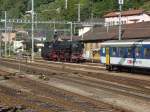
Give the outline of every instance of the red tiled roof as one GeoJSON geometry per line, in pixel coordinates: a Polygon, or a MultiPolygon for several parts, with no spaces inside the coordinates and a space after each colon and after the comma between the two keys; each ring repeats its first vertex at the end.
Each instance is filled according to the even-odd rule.
{"type": "MultiPolygon", "coordinates": [[[[142,9],[138,9],[140,10],[134,10],[122,11],[121,14],[122,16],[126,16],[139,15],[143,13],[145,11],[142,9]]],[[[112,12],[110,13],[109,13],[103,16],[106,18],[111,17],[117,17],[119,14],[119,12],[112,12]]]]}
{"type": "Polygon", "coordinates": [[[142,23],[137,23],[128,25],[124,25],[123,28],[124,32],[122,36],[122,38],[127,39],[134,38],[132,39],[143,38],[150,38],[150,22],[140,22],[142,23]]]}
{"type": "MultiPolygon", "coordinates": [[[[150,38],[150,22],[140,22],[142,23],[137,23],[125,25],[122,25],[122,39],[137,39],[146,38],[150,38]]],[[[92,31],[90,31],[85,34],[84,35],[83,41],[94,41],[109,40],[118,39],[118,26],[114,26],[109,28],[108,33],[106,27],[98,27],[93,29],[93,33],[92,31]]]]}

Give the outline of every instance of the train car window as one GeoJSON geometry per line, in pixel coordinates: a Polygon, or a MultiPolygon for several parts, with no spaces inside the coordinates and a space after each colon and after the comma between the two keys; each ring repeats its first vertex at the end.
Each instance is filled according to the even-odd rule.
{"type": "Polygon", "coordinates": [[[118,53],[119,51],[119,56],[122,57],[126,56],[125,55],[125,51],[124,48],[119,48],[118,53]]]}
{"type": "Polygon", "coordinates": [[[132,48],[127,48],[127,55],[128,57],[132,57],[132,48]]]}
{"type": "Polygon", "coordinates": [[[105,54],[105,48],[102,48],[102,53],[105,54]]]}
{"type": "Polygon", "coordinates": [[[144,57],[146,58],[150,58],[150,48],[144,48],[144,57]]]}
{"type": "Polygon", "coordinates": [[[101,49],[101,55],[104,56],[105,56],[105,48],[103,46],[101,49]]]}
{"type": "Polygon", "coordinates": [[[139,47],[135,48],[135,55],[136,57],[140,57],[141,55],[141,49],[142,48],[139,47]]]}
{"type": "Polygon", "coordinates": [[[117,48],[113,47],[112,50],[112,56],[117,56],[117,48]]]}

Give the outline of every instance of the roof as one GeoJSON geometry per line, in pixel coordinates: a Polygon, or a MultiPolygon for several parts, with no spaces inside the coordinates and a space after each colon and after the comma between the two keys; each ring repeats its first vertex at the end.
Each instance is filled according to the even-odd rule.
{"type": "MultiPolygon", "coordinates": [[[[134,10],[122,11],[121,14],[122,16],[126,16],[139,15],[145,12],[144,11],[143,9],[138,9],[140,10],[134,10]]],[[[103,16],[106,18],[111,17],[118,17],[119,16],[119,12],[112,12],[110,13],[109,13],[103,16]]]]}
{"type": "MultiPolygon", "coordinates": [[[[69,35],[63,35],[59,37],[60,39],[65,40],[71,40],[71,36],[69,35]]],[[[81,37],[77,36],[72,36],[72,40],[81,40],[81,37]]]]}
{"type": "Polygon", "coordinates": [[[134,46],[132,47],[137,46],[141,46],[143,44],[150,44],[150,39],[132,39],[128,40],[112,40],[106,41],[100,44],[103,46],[123,46],[121,47],[134,46]]]}
{"type": "Polygon", "coordinates": [[[141,42],[145,43],[146,42],[150,42],[150,39],[132,39],[128,40],[109,40],[102,43],[102,44],[105,43],[125,43],[132,42],[130,43],[135,42],[141,42]]]}
{"type": "Polygon", "coordinates": [[[141,38],[150,38],[150,22],[140,22],[142,23],[137,23],[128,25],[124,25],[123,28],[123,35],[122,36],[124,39],[129,38],[134,38],[132,39],[141,38]]]}
{"type": "MultiPolygon", "coordinates": [[[[137,23],[122,25],[122,39],[138,39],[145,38],[143,39],[150,38],[150,22],[140,22],[142,23],[137,23]]],[[[91,30],[88,32],[84,34],[83,41],[94,41],[92,40],[96,41],[98,40],[100,41],[109,40],[113,40],[118,39],[118,26],[114,26],[109,28],[107,32],[107,27],[102,26],[104,27],[97,27],[92,29],[94,30],[91,30]]]]}

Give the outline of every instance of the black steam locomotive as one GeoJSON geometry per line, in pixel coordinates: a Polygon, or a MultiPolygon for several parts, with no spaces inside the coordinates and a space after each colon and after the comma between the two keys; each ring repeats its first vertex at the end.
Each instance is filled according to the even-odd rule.
{"type": "Polygon", "coordinates": [[[44,48],[43,46],[41,54],[43,58],[47,60],[58,61],[73,62],[80,62],[84,61],[82,54],[83,54],[83,47],[84,47],[82,43],[78,41],[57,41],[55,42],[45,42],[44,44],[44,48]]]}

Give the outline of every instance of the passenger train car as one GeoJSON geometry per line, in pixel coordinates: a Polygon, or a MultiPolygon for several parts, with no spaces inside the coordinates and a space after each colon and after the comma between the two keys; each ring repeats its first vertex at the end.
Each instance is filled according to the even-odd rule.
{"type": "Polygon", "coordinates": [[[120,68],[118,69],[125,68],[130,68],[128,69],[133,70],[134,68],[138,69],[140,68],[149,69],[150,71],[150,39],[141,40],[135,39],[137,40],[112,40],[104,42],[102,44],[100,52],[101,58],[101,63],[105,64],[107,70],[113,70],[115,68],[120,68]]]}

